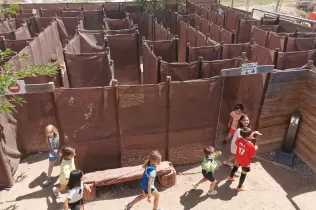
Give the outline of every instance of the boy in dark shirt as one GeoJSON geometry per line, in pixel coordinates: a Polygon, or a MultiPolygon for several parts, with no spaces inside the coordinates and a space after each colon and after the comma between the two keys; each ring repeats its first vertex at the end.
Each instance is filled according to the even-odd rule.
{"type": "Polygon", "coordinates": [[[236,161],[235,165],[232,170],[230,175],[228,178],[229,182],[230,181],[236,180],[234,179],[234,175],[240,166],[242,167],[242,173],[239,180],[239,184],[237,188],[235,189],[238,191],[244,191],[247,189],[246,186],[243,186],[247,173],[250,172],[250,165],[253,157],[255,156],[257,148],[252,142],[254,132],[249,128],[247,127],[243,127],[240,132],[240,137],[236,141],[236,147],[237,145],[236,154],[236,161]]]}

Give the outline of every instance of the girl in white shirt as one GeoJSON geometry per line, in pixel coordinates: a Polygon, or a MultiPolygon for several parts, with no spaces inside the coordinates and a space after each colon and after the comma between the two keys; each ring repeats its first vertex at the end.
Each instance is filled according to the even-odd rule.
{"type": "Polygon", "coordinates": [[[63,209],[68,210],[84,210],[83,194],[84,188],[84,187],[90,191],[91,191],[89,187],[89,186],[83,184],[82,178],[83,176],[83,172],[79,170],[72,170],[70,174],[69,181],[67,185],[68,189],[68,195],[66,199],[64,204],[65,208],[63,209]]]}
{"type": "MultiPolygon", "coordinates": [[[[236,151],[236,145],[235,143],[237,139],[240,135],[240,130],[244,127],[250,127],[250,123],[249,118],[246,114],[243,114],[240,118],[237,130],[235,132],[231,142],[231,154],[228,158],[227,160],[223,161],[224,164],[232,167],[235,165],[231,162],[235,159],[236,151]]],[[[263,135],[257,131],[256,131],[252,134],[263,135]]]]}

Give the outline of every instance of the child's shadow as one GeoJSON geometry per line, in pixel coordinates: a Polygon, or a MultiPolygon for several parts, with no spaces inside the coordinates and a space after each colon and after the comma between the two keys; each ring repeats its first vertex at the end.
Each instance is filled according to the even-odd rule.
{"type": "MultiPolygon", "coordinates": [[[[46,175],[43,171],[40,175],[41,176],[36,177],[34,180],[29,183],[29,187],[30,189],[34,188],[38,186],[47,187],[42,185],[42,184],[44,181],[46,177],[46,175]]],[[[58,180],[59,176],[54,176],[56,177],[52,177],[52,182],[49,184],[52,185],[58,180]]]]}
{"type": "Polygon", "coordinates": [[[237,196],[238,192],[234,189],[231,189],[230,186],[232,183],[231,181],[223,180],[224,184],[219,187],[218,188],[218,195],[217,193],[216,198],[218,198],[218,199],[227,201],[232,199],[233,197],[237,196]]]}
{"type": "Polygon", "coordinates": [[[197,190],[191,189],[191,190],[184,193],[180,198],[180,203],[184,206],[184,210],[189,210],[196,206],[198,204],[204,201],[210,197],[207,194],[201,197],[200,196],[203,192],[204,191],[199,189],[197,190]]]}

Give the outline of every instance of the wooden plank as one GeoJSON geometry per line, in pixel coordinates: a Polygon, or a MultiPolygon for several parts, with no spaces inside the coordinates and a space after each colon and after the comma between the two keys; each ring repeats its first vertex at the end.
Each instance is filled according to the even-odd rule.
{"type": "Polygon", "coordinates": [[[54,83],[52,82],[48,82],[50,83],[33,84],[26,84],[25,86],[26,94],[35,93],[42,93],[53,92],[54,90],[54,83]]]}
{"type": "Polygon", "coordinates": [[[286,99],[288,98],[273,100],[265,100],[262,111],[261,117],[266,117],[282,115],[291,114],[296,111],[298,111],[300,103],[301,103],[301,98],[299,97],[295,97],[297,98],[292,98],[286,99]]]}
{"type": "MultiPolygon", "coordinates": [[[[224,69],[221,71],[221,75],[222,77],[237,76],[248,76],[246,75],[242,75],[242,68],[233,68],[229,69],[224,69]]],[[[268,73],[272,73],[274,69],[274,65],[265,65],[261,66],[257,66],[257,72],[256,74],[268,73]]],[[[250,74],[248,75],[252,75],[254,74],[250,74]]]]}
{"type": "Polygon", "coordinates": [[[259,129],[263,128],[267,128],[268,127],[282,125],[289,124],[291,118],[291,114],[287,114],[283,115],[279,115],[275,116],[263,117],[260,119],[259,125],[259,129]]]}
{"type": "Polygon", "coordinates": [[[309,70],[296,69],[294,70],[286,70],[272,73],[271,76],[271,82],[278,81],[286,80],[291,78],[296,79],[305,78],[308,73],[309,70]]]}
{"type": "MultiPolygon", "coordinates": [[[[316,154],[316,141],[315,136],[316,138],[316,133],[312,128],[307,125],[303,123],[301,123],[300,126],[299,131],[297,135],[296,143],[302,143],[306,145],[311,150],[313,154],[316,154]]],[[[315,156],[316,158],[316,155],[315,156]]]]}
{"type": "Polygon", "coordinates": [[[287,97],[291,98],[292,97],[296,97],[299,95],[301,95],[305,86],[305,81],[297,81],[299,82],[287,84],[282,82],[282,83],[269,84],[269,86],[265,99],[269,99],[283,97],[287,97]]]}
{"type": "Polygon", "coordinates": [[[258,136],[257,139],[257,141],[258,145],[263,144],[268,144],[272,142],[277,142],[284,141],[288,127],[288,125],[281,125],[277,126],[273,126],[273,127],[259,129],[260,133],[262,133],[262,136],[258,136]]]}

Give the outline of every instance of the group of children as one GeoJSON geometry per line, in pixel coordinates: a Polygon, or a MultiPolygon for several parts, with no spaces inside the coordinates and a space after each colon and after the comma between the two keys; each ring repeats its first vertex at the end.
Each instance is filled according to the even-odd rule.
{"type": "MultiPolygon", "coordinates": [[[[81,170],[76,170],[74,160],[76,154],[74,149],[70,147],[66,147],[60,148],[58,131],[54,126],[50,125],[45,129],[49,151],[49,164],[47,178],[43,184],[48,185],[51,181],[51,175],[53,167],[59,159],[61,164],[60,171],[60,185],[58,188],[54,187],[53,191],[56,197],[60,197],[60,192],[68,189],[68,195],[65,201],[65,209],[78,210],[84,209],[83,202],[83,191],[84,187],[90,191],[89,187],[83,184],[82,180],[83,174],[81,170]]],[[[231,118],[229,124],[229,133],[223,143],[227,143],[232,137],[231,144],[231,155],[223,163],[226,165],[233,167],[227,179],[229,181],[234,181],[236,173],[241,166],[242,171],[239,179],[239,183],[236,189],[238,191],[243,191],[247,189],[244,183],[247,173],[250,172],[250,166],[252,159],[255,155],[258,148],[255,144],[255,139],[256,135],[262,135],[257,131],[251,131],[249,119],[247,115],[243,114],[244,108],[242,104],[237,104],[234,109],[230,114],[231,118]],[[234,163],[231,162],[235,159],[234,163]]],[[[129,210],[138,202],[146,198],[149,203],[154,197],[153,208],[155,210],[163,210],[158,208],[160,194],[154,185],[156,174],[156,167],[161,163],[161,154],[157,151],[153,151],[143,166],[144,171],[141,183],[141,187],[142,193],[133,200],[125,205],[125,209],[129,210]]],[[[216,195],[217,191],[215,190],[216,180],[214,173],[217,167],[216,159],[223,153],[217,151],[211,146],[204,148],[204,157],[201,165],[203,178],[197,183],[193,183],[193,188],[197,189],[200,184],[209,181],[211,182],[208,195],[216,195]]]]}
{"type": "Polygon", "coordinates": [[[47,177],[43,184],[45,186],[49,185],[52,182],[51,175],[54,167],[59,161],[60,165],[60,176],[59,174],[60,183],[59,188],[53,187],[53,192],[57,199],[61,196],[61,191],[68,190],[68,195],[65,201],[64,206],[65,210],[71,209],[72,210],[84,210],[83,193],[84,188],[90,191],[90,188],[86,185],[84,185],[82,180],[83,176],[83,172],[79,170],[76,170],[74,159],[75,155],[76,155],[75,150],[71,147],[60,147],[59,136],[58,130],[52,125],[48,125],[45,129],[46,138],[48,146],[49,152],[49,164],[48,168],[47,177]]]}

